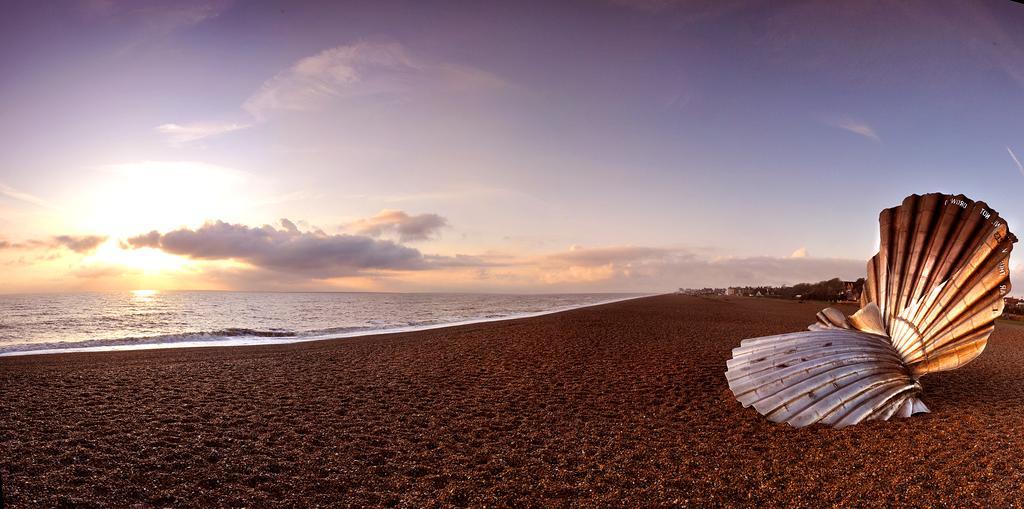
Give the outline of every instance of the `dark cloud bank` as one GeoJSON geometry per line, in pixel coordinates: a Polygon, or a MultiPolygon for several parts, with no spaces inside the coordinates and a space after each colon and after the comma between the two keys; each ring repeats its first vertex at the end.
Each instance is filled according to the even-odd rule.
{"type": "Polygon", "coordinates": [[[374,236],[390,234],[406,240],[428,238],[447,224],[443,217],[431,213],[412,216],[400,211],[384,211],[375,216],[346,226],[358,234],[327,234],[319,230],[302,232],[292,221],[282,219],[279,227],[267,225],[258,227],[215,221],[194,229],[184,228],[164,233],[154,231],[125,240],[122,245],[127,248],[154,248],[169,253],[202,260],[236,260],[251,265],[252,269],[216,269],[227,282],[244,283],[246,287],[258,287],[280,279],[282,284],[298,287],[316,280],[371,274],[377,278],[386,277],[389,272],[428,270],[477,270],[477,275],[451,281],[453,289],[497,290],[533,291],[539,289],[552,291],[664,291],[679,286],[720,286],[754,284],[787,284],[816,281],[834,277],[855,278],[864,275],[865,260],[847,259],[751,257],[743,258],[710,258],[685,249],[632,246],[577,248],[538,257],[486,255],[465,255],[445,256],[423,253],[417,249],[374,236]]]}
{"type": "Polygon", "coordinates": [[[362,235],[328,235],[321,232],[301,232],[290,220],[282,219],[282,230],[272,226],[252,227],[220,221],[208,223],[197,229],[184,228],[161,234],[156,231],[127,239],[125,245],[132,248],[157,248],[169,253],[203,260],[232,259],[245,262],[257,267],[282,272],[301,274],[314,278],[326,278],[355,275],[368,270],[418,270],[426,267],[423,255],[416,249],[362,235]]]}

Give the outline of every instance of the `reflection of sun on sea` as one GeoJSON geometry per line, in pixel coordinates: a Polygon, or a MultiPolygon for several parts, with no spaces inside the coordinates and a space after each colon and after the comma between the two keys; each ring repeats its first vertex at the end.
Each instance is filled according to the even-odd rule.
{"type": "Polygon", "coordinates": [[[160,293],[156,290],[150,289],[138,289],[131,291],[135,300],[142,302],[148,302],[152,300],[154,295],[160,293]]]}

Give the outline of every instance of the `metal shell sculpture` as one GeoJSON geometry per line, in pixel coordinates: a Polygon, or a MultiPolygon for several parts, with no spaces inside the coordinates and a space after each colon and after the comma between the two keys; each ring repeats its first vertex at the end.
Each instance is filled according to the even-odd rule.
{"type": "Polygon", "coordinates": [[[752,406],[772,422],[785,422],[797,427],[818,423],[842,427],[868,420],[885,420],[930,411],[920,399],[922,387],[918,380],[926,374],[959,368],[977,357],[983,350],[1004,305],[1003,297],[1010,289],[1008,261],[1015,238],[997,212],[962,195],[934,194],[908,196],[900,206],[883,210],[880,215],[880,250],[868,263],[860,310],[848,317],[834,307],[822,310],[807,331],[744,340],[733,352],[726,374],[730,389],[744,407],[752,406]]]}

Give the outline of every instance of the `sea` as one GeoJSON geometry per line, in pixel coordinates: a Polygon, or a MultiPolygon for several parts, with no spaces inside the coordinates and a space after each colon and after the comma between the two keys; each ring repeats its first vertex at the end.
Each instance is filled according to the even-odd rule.
{"type": "Polygon", "coordinates": [[[306,293],[137,290],[126,292],[0,295],[0,356],[70,352],[76,351],[129,350],[180,347],[275,344],[405,331],[532,316],[639,297],[643,294],[533,294],[359,293],[306,293]]]}

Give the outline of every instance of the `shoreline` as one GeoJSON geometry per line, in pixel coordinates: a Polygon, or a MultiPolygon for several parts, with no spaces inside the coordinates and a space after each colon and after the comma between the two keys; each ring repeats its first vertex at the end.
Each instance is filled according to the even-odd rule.
{"type": "Polygon", "coordinates": [[[0,357],[0,463],[5,507],[266,507],[271,506],[376,507],[519,506],[572,507],[956,506],[968,498],[988,507],[1013,506],[1024,484],[1024,442],[1013,439],[1024,414],[1024,380],[1018,375],[1024,359],[1024,327],[998,324],[983,355],[961,369],[924,376],[922,398],[933,412],[904,419],[867,422],[839,430],[818,425],[798,429],[772,422],[735,401],[724,374],[731,351],[742,339],[801,330],[814,321],[820,303],[748,298],[661,295],[535,317],[338,340],[249,347],[194,348],[0,357]]]}
{"type": "MultiPolygon", "coordinates": [[[[221,338],[206,340],[191,340],[156,342],[121,343],[77,347],[57,348],[46,348],[0,352],[0,358],[39,355],[55,355],[73,353],[89,353],[113,351],[133,351],[196,348],[265,346],[325,341],[379,335],[388,335],[477,324],[536,317],[580,309],[668,294],[642,294],[591,303],[576,305],[549,310],[496,317],[487,317],[434,324],[419,325],[380,329],[370,329],[341,333],[333,333],[320,336],[292,337],[249,337],[221,338]]],[[[118,339],[92,341],[123,341],[118,339]]]]}

